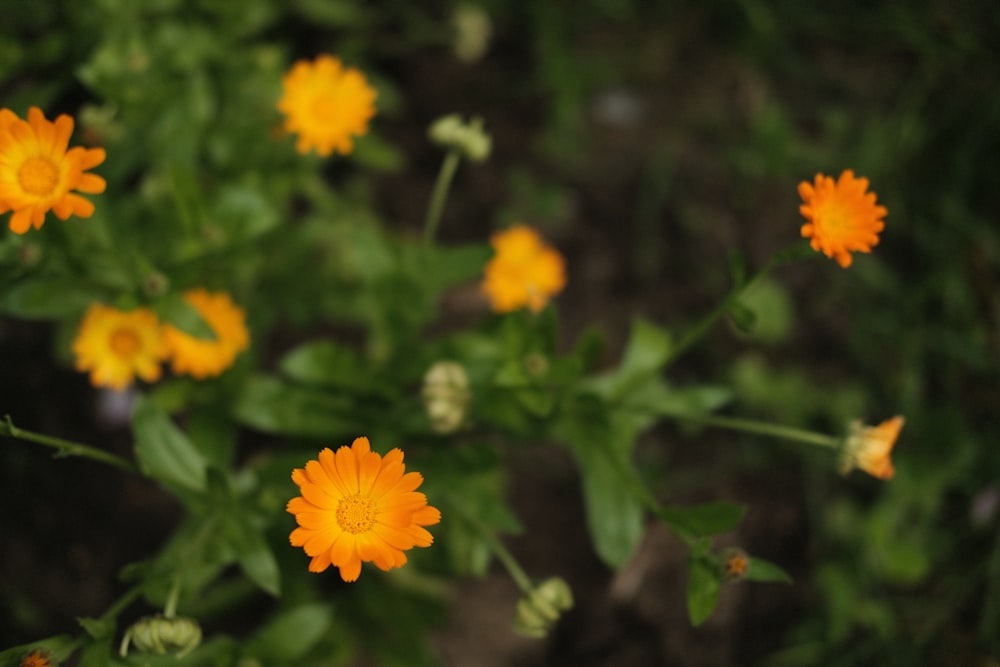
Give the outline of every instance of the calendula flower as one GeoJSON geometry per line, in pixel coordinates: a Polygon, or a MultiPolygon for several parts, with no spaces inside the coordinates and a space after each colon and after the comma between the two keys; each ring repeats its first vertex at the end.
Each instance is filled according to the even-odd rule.
{"type": "Polygon", "coordinates": [[[746,575],[749,568],[750,562],[748,555],[742,549],[729,549],[723,556],[722,565],[723,573],[727,580],[733,581],[743,579],[746,575]]]}
{"type": "Polygon", "coordinates": [[[54,664],[52,663],[48,653],[40,649],[36,649],[23,656],[20,662],[18,663],[19,667],[54,667],[54,664]]]}
{"type": "Polygon", "coordinates": [[[534,229],[522,224],[491,235],[490,242],[495,251],[494,257],[487,263],[481,290],[489,299],[492,309],[497,312],[511,312],[527,305],[534,313],[540,311],[552,297],[563,289],[566,283],[564,260],[560,254],[545,243],[534,229]]]}
{"type": "Polygon", "coordinates": [[[40,108],[30,107],[26,122],[7,109],[0,110],[0,213],[13,211],[9,223],[10,230],[21,235],[31,227],[38,229],[44,224],[46,213],[51,210],[60,219],[65,220],[72,214],[86,219],[94,213],[94,205],[74,191],[98,195],[105,190],[106,182],[102,177],[85,172],[105,161],[105,150],[76,147],[66,150],[75,124],[71,116],[61,115],[53,122],[47,120],[40,108]]]}
{"type": "Polygon", "coordinates": [[[326,55],[319,55],[314,62],[298,61],[284,77],[282,82],[284,93],[277,106],[286,118],[284,127],[287,132],[298,134],[296,148],[299,153],[306,154],[314,147],[319,155],[327,157],[335,150],[347,156],[353,149],[352,135],[360,136],[366,134],[368,122],[374,114],[376,93],[368,84],[363,74],[355,68],[343,67],[339,59],[326,55]]]}
{"type": "Polygon", "coordinates": [[[162,337],[159,320],[153,310],[139,309],[127,312],[99,304],[94,304],[87,309],[71,347],[76,357],[76,369],[83,372],[90,371],[90,382],[96,387],[107,387],[117,390],[122,390],[133,382],[136,376],[148,382],[155,382],[161,375],[160,362],[164,359],[166,351],[162,337]]]}
{"type": "Polygon", "coordinates": [[[835,259],[845,269],[852,264],[851,252],[869,252],[879,241],[878,235],[884,228],[883,218],[887,215],[887,208],[876,204],[876,193],[867,191],[869,183],[868,178],[855,178],[853,171],[845,170],[836,182],[830,177],[820,174],[816,175],[814,183],[805,182],[799,183],[798,190],[804,203],[800,207],[800,212],[809,222],[801,227],[801,233],[804,238],[811,238],[811,248],[835,259]]]}
{"type": "Polygon", "coordinates": [[[842,458],[842,472],[845,474],[851,470],[857,468],[879,479],[888,480],[894,476],[894,468],[890,459],[892,449],[904,424],[904,417],[895,416],[876,426],[865,426],[859,421],[852,422],[850,432],[845,441],[842,458]]]}
{"type": "Polygon", "coordinates": [[[338,566],[342,580],[350,583],[359,577],[362,562],[371,562],[384,571],[402,566],[407,562],[406,551],[414,547],[426,547],[432,544],[433,536],[423,527],[439,523],[441,517],[440,510],[427,504],[426,495],[416,491],[424,479],[419,472],[405,472],[404,453],[396,447],[383,457],[371,450],[368,438],[358,437],[350,447],[342,446],[335,452],[325,447],[315,460],[308,461],[303,469],[294,469],[292,479],[299,487],[302,495],[287,502],[287,511],[295,515],[298,527],[290,533],[290,544],[302,548],[312,558],[308,570],[321,573],[331,565],[338,566]]]}
{"type": "Polygon", "coordinates": [[[186,291],[183,298],[195,308],[214,333],[214,339],[197,338],[171,325],[164,325],[163,334],[172,370],[175,374],[189,374],[199,380],[219,375],[233,364],[237,355],[249,347],[249,335],[245,322],[244,310],[234,304],[227,293],[213,293],[201,288],[186,291]]]}

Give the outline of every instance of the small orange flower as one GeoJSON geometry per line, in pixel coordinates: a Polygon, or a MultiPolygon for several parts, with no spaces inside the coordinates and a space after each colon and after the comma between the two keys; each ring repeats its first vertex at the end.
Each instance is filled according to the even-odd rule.
{"type": "Polygon", "coordinates": [[[190,335],[171,325],[164,325],[163,334],[172,370],[175,374],[189,374],[199,380],[219,375],[233,364],[237,355],[249,347],[249,334],[245,324],[245,315],[243,310],[232,302],[227,293],[212,293],[202,288],[186,291],[183,298],[196,309],[215,335],[215,339],[203,339],[190,335]]]}
{"type": "Polygon", "coordinates": [[[40,108],[30,107],[27,121],[21,119],[8,109],[0,109],[0,214],[12,210],[9,226],[16,234],[24,234],[30,227],[41,228],[44,223],[46,213],[51,210],[63,221],[73,214],[86,219],[94,213],[94,204],[72,191],[96,194],[105,191],[106,183],[102,177],[85,172],[105,161],[105,151],[100,148],[88,149],[79,146],[66,150],[75,124],[71,116],[61,115],[53,122],[47,120],[40,108]]]}
{"type": "Polygon", "coordinates": [[[723,560],[723,571],[726,578],[730,580],[738,580],[744,578],[749,568],[750,562],[749,558],[745,552],[740,549],[731,549],[725,556],[723,560]]]}
{"type": "Polygon", "coordinates": [[[161,375],[160,363],[166,352],[161,336],[160,323],[155,313],[147,309],[138,309],[127,313],[98,303],[90,306],[84,316],[72,345],[72,349],[76,357],[76,369],[80,371],[90,371],[90,381],[94,387],[108,387],[120,391],[132,383],[136,375],[148,382],[155,382],[161,375]]]}
{"type": "Polygon", "coordinates": [[[39,649],[35,649],[24,656],[19,663],[19,667],[53,667],[53,663],[51,661],[48,653],[39,649]]]}
{"type": "Polygon", "coordinates": [[[546,244],[535,230],[523,224],[519,224],[491,236],[490,242],[496,253],[485,267],[485,275],[481,290],[489,300],[493,310],[497,312],[511,312],[527,305],[533,312],[538,312],[548,303],[549,299],[563,289],[566,281],[564,259],[558,252],[546,244]]]}
{"type": "Polygon", "coordinates": [[[319,55],[314,62],[298,61],[282,80],[284,93],[277,106],[286,118],[284,127],[287,132],[299,134],[295,149],[304,155],[314,148],[320,156],[327,157],[335,150],[347,156],[353,149],[352,135],[362,136],[367,132],[368,121],[374,116],[376,92],[368,84],[363,74],[357,69],[343,67],[340,60],[328,55],[319,55]]]}
{"type": "Polygon", "coordinates": [[[894,476],[894,468],[890,459],[891,452],[905,421],[902,416],[895,416],[876,426],[868,427],[857,421],[851,423],[850,432],[844,444],[842,460],[842,472],[845,474],[856,467],[878,479],[887,480],[894,476]]]}
{"type": "Polygon", "coordinates": [[[869,183],[868,178],[855,178],[852,170],[845,170],[836,182],[830,177],[820,174],[816,175],[814,183],[803,181],[797,188],[804,203],[800,207],[800,212],[809,222],[801,227],[801,233],[804,238],[811,238],[811,245],[814,250],[823,252],[827,257],[835,258],[842,268],[848,268],[852,262],[851,252],[868,253],[879,241],[878,235],[884,228],[883,218],[887,215],[887,208],[876,204],[876,193],[867,191],[869,183]]]}
{"type": "Polygon", "coordinates": [[[404,453],[396,447],[383,457],[371,450],[368,438],[358,437],[350,447],[342,446],[335,452],[325,447],[315,460],[308,461],[303,469],[294,469],[292,479],[299,487],[302,495],[287,502],[287,511],[295,516],[299,526],[290,533],[290,544],[302,548],[312,558],[308,569],[312,572],[323,572],[331,565],[337,566],[345,583],[357,580],[363,562],[371,562],[384,571],[402,566],[407,562],[406,551],[414,547],[426,547],[432,544],[433,536],[423,527],[439,523],[441,516],[439,509],[428,505],[426,495],[416,491],[424,479],[419,472],[405,472],[404,453]]]}

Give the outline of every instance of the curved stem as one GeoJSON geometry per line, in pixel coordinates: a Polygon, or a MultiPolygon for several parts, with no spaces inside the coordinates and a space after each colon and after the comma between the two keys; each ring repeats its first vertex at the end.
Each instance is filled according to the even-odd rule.
{"type": "Polygon", "coordinates": [[[816,446],[836,449],[840,447],[841,439],[836,437],[809,431],[766,422],[740,418],[709,415],[704,416],[686,415],[674,415],[675,418],[709,426],[770,436],[816,446]]]}
{"type": "Polygon", "coordinates": [[[517,561],[513,555],[493,532],[481,522],[459,502],[453,502],[452,505],[467,522],[479,531],[482,536],[489,542],[491,549],[507,570],[519,588],[526,594],[533,591],[534,587],[530,578],[517,561]]]}
{"type": "Polygon", "coordinates": [[[132,473],[138,473],[136,466],[127,460],[109,452],[79,443],[18,428],[14,425],[10,416],[6,415],[0,423],[0,435],[4,435],[21,440],[52,447],[58,450],[57,456],[80,456],[98,461],[132,473]]]}
{"type": "Polygon", "coordinates": [[[433,241],[443,213],[444,206],[449,188],[460,161],[460,154],[458,150],[452,149],[447,154],[443,162],[434,187],[425,220],[423,238],[424,245],[430,245],[433,241]]]}

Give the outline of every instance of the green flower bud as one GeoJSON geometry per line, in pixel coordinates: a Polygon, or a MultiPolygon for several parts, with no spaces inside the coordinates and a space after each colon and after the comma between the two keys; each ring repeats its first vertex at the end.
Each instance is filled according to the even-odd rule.
{"type": "Polygon", "coordinates": [[[456,57],[462,62],[471,63],[479,60],[486,52],[489,46],[492,30],[492,25],[488,13],[480,7],[472,4],[461,4],[454,9],[451,20],[454,31],[455,39],[453,46],[456,57]]]}
{"type": "Polygon", "coordinates": [[[126,657],[130,642],[139,651],[143,653],[172,654],[181,659],[195,649],[201,642],[202,634],[200,626],[194,619],[183,617],[166,618],[160,614],[140,619],[129,628],[124,635],[119,654],[126,657]]]}
{"type": "Polygon", "coordinates": [[[457,150],[468,159],[474,162],[482,162],[488,158],[492,148],[492,137],[482,129],[482,119],[477,117],[472,119],[469,123],[464,123],[459,115],[453,114],[443,117],[434,122],[429,129],[428,136],[433,142],[451,150],[457,150]]]}
{"type": "Polygon", "coordinates": [[[561,614],[573,607],[573,598],[571,590],[564,580],[557,577],[553,577],[536,586],[532,591],[521,598],[518,603],[514,624],[514,629],[520,634],[534,638],[542,638],[546,636],[558,620],[561,614]]]}
{"type": "Polygon", "coordinates": [[[470,396],[468,377],[463,367],[455,361],[444,360],[434,363],[424,376],[422,394],[424,405],[432,428],[436,433],[446,434],[455,432],[463,423],[467,413],[470,396]]]}

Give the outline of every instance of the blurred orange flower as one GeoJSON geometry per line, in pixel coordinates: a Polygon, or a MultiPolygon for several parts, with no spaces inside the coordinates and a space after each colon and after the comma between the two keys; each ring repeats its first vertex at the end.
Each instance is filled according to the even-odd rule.
{"type": "Polygon", "coordinates": [[[811,245],[814,250],[823,252],[827,257],[835,258],[842,268],[848,268],[852,262],[851,252],[869,252],[879,241],[878,235],[884,228],[883,218],[887,215],[887,208],[876,204],[876,193],[867,191],[869,183],[868,178],[855,178],[853,170],[845,170],[836,182],[830,177],[817,173],[813,184],[805,181],[799,184],[798,191],[804,203],[800,207],[800,212],[809,222],[801,227],[801,233],[804,238],[811,238],[811,245]]]}
{"type": "Polygon", "coordinates": [[[136,375],[148,382],[154,382],[160,378],[161,372],[160,364],[166,352],[161,336],[160,323],[155,313],[147,309],[139,309],[127,312],[95,303],[89,307],[82,320],[72,346],[76,359],[76,370],[90,372],[91,385],[121,390],[131,384],[136,375]]]}
{"type": "Polygon", "coordinates": [[[277,105],[286,118],[284,127],[287,132],[299,134],[295,149],[304,155],[314,148],[320,156],[327,157],[335,150],[347,156],[353,149],[352,135],[360,136],[366,134],[368,122],[375,112],[376,91],[369,86],[363,74],[357,69],[343,67],[340,60],[328,55],[319,55],[314,62],[299,60],[284,77],[282,82],[284,93],[277,105]]]}
{"type": "Polygon", "coordinates": [[[292,479],[299,487],[302,495],[287,502],[287,511],[295,516],[298,526],[290,535],[290,544],[302,548],[311,558],[309,572],[323,572],[331,565],[337,566],[344,582],[356,581],[360,574],[362,562],[371,562],[384,571],[404,565],[408,561],[404,551],[417,547],[426,547],[432,544],[433,536],[423,527],[439,523],[441,516],[439,509],[428,505],[426,495],[416,491],[424,479],[418,472],[405,473],[404,453],[396,447],[384,457],[371,451],[368,438],[358,437],[350,447],[342,446],[335,452],[325,447],[315,460],[308,461],[303,469],[293,469],[292,479]]]}
{"type": "Polygon", "coordinates": [[[902,416],[895,416],[876,426],[866,427],[859,421],[852,422],[850,432],[845,442],[842,461],[842,472],[846,473],[855,468],[859,469],[879,479],[886,480],[891,479],[895,472],[890,457],[891,452],[905,421],[902,416]]]}
{"type": "Polygon", "coordinates": [[[558,252],[546,244],[535,230],[523,224],[519,224],[491,236],[490,242],[496,254],[485,266],[485,274],[481,290],[489,300],[493,310],[497,312],[511,312],[527,305],[534,313],[540,311],[552,297],[563,289],[566,283],[564,259],[558,252]]]}
{"type": "Polygon", "coordinates": [[[94,204],[72,191],[94,194],[103,193],[107,184],[102,177],[84,172],[104,162],[106,155],[104,149],[76,147],[66,150],[75,124],[71,116],[61,115],[53,122],[47,120],[40,108],[30,107],[27,121],[21,119],[8,109],[0,109],[0,214],[13,210],[9,223],[10,230],[22,235],[32,226],[37,229],[42,227],[47,212],[51,210],[64,221],[72,214],[86,219],[94,213],[94,204]]]}
{"type": "Polygon", "coordinates": [[[233,364],[237,355],[249,347],[249,334],[245,324],[245,315],[243,310],[232,302],[227,293],[212,293],[202,288],[186,291],[183,298],[196,309],[215,335],[214,339],[197,338],[171,325],[164,325],[163,334],[172,370],[176,374],[189,374],[198,379],[219,375],[233,364]]]}

